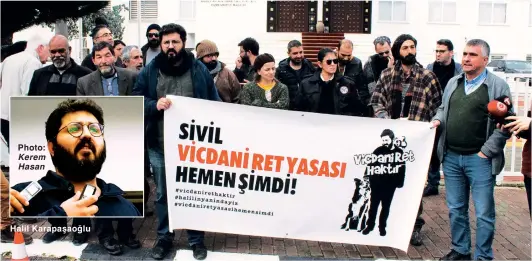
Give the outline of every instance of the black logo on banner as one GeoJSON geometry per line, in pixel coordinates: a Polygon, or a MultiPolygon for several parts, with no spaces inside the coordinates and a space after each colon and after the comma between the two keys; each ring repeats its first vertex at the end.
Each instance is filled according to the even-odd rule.
{"type": "Polygon", "coordinates": [[[398,188],[402,188],[404,184],[407,161],[413,162],[415,159],[412,151],[405,151],[407,144],[406,137],[396,137],[392,130],[386,129],[380,135],[382,145],[369,154],[360,154],[354,155],[354,161],[356,165],[367,165],[362,179],[358,178],[354,178],[354,193],[348,207],[348,213],[341,227],[345,231],[354,230],[366,235],[373,231],[376,225],[377,213],[380,206],[381,210],[379,216],[379,232],[381,236],[385,236],[388,216],[395,191],[398,188]]]}

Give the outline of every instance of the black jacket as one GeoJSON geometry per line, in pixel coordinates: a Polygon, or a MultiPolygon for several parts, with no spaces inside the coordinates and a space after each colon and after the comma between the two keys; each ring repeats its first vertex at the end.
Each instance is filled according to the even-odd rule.
{"type": "Polygon", "coordinates": [[[299,77],[294,69],[293,70],[289,63],[290,62],[289,57],[279,62],[276,72],[276,77],[279,81],[287,86],[289,91],[289,96],[290,100],[289,109],[292,110],[297,110],[300,108],[297,104],[297,97],[299,90],[299,86],[302,80],[306,77],[313,74],[316,70],[313,64],[307,59],[303,59],[302,66],[300,70],[299,77]]]}
{"type": "MultiPolygon", "coordinates": [[[[336,115],[364,116],[367,111],[367,103],[362,102],[358,89],[356,87],[356,82],[348,76],[342,76],[337,74],[332,81],[334,81],[334,86],[333,96],[335,112],[336,115]]],[[[300,107],[301,111],[314,112],[318,112],[320,102],[321,92],[320,76],[321,68],[312,75],[304,79],[303,80],[300,85],[300,91],[298,97],[298,104],[300,107]]]]}
{"type": "MultiPolygon", "coordinates": [[[[37,182],[42,186],[42,190],[29,201],[29,206],[24,206],[24,213],[20,214],[15,211],[13,215],[23,216],[66,217],[66,213],[60,205],[65,201],[71,198],[75,195],[74,186],[62,177],[52,171],[48,171],[46,175],[37,182]]],[[[129,201],[122,196],[124,193],[120,188],[113,184],[104,182],[103,180],[97,178],[97,184],[101,191],[101,193],[96,204],[98,211],[95,216],[129,217],[134,216],[141,216],[137,208],[129,201]]],[[[17,191],[22,191],[30,182],[15,184],[12,188],[17,191]]]]}
{"type": "MultiPolygon", "coordinates": [[[[343,75],[348,77],[354,81],[354,85],[358,93],[360,100],[364,106],[368,107],[370,97],[371,97],[363,70],[363,65],[360,59],[353,57],[353,59],[345,66],[345,70],[343,75]]],[[[368,116],[368,108],[365,108],[364,116],[368,116]]]]}
{"type": "Polygon", "coordinates": [[[29,89],[28,96],[40,96],[44,95],[51,96],[76,96],[77,81],[78,79],[91,73],[92,71],[87,68],[77,65],[72,58],[71,61],[72,65],[61,75],[53,64],[46,66],[35,71],[31,80],[29,89]],[[51,78],[54,74],[59,75],[59,79],[50,82],[51,78]]]}

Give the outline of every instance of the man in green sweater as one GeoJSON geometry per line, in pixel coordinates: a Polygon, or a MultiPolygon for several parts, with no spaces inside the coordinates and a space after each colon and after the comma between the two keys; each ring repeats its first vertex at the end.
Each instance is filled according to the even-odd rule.
{"type": "Polygon", "coordinates": [[[496,128],[496,124],[489,119],[487,108],[489,101],[504,95],[511,97],[509,86],[504,80],[487,71],[486,66],[489,60],[490,47],[484,40],[474,39],[467,42],[463,53],[462,66],[464,74],[458,75],[450,79],[443,96],[443,102],[432,121],[432,126],[440,128],[442,134],[439,139],[437,151],[439,159],[443,162],[443,168],[446,192],[446,199],[449,210],[452,250],[440,260],[471,260],[471,235],[468,210],[470,189],[473,199],[477,223],[476,242],[474,260],[493,260],[492,245],[495,227],[495,215],[494,188],[496,177],[502,170],[504,166],[504,146],[510,134],[502,132],[496,128]]]}

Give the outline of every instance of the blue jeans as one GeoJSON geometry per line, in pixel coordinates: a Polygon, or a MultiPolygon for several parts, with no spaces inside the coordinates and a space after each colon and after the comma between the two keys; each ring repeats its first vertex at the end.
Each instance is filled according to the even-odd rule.
{"type": "MultiPolygon", "coordinates": [[[[174,233],[169,231],[169,222],[167,198],[166,177],[164,155],[163,149],[159,147],[148,148],[149,157],[152,167],[154,179],[156,187],[156,195],[155,204],[158,221],[157,233],[159,240],[173,241],[174,237],[174,233]]],[[[203,243],[205,234],[203,231],[187,230],[189,245],[191,246],[199,243],[203,243]]]]}
{"type": "Polygon", "coordinates": [[[480,158],[477,154],[463,155],[448,150],[443,161],[443,168],[446,192],[446,200],[449,211],[452,245],[452,249],[462,254],[469,254],[471,251],[471,235],[468,210],[469,206],[469,200],[470,190],[473,200],[477,222],[476,242],[474,258],[493,259],[492,244],[494,236],[495,224],[495,212],[494,193],[495,177],[492,173],[492,168],[491,159],[480,158]]]}

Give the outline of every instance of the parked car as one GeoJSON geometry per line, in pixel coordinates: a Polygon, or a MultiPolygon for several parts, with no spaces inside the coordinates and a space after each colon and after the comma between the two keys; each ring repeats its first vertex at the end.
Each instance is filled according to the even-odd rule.
{"type": "Polygon", "coordinates": [[[525,77],[516,77],[515,81],[518,80],[524,82],[528,81],[528,85],[532,87],[532,63],[526,61],[516,60],[495,60],[490,62],[487,66],[488,69],[497,72],[501,72],[507,74],[525,74],[529,75],[525,77]]]}

